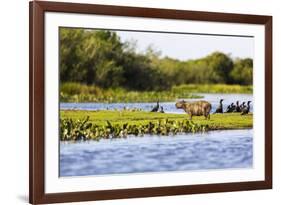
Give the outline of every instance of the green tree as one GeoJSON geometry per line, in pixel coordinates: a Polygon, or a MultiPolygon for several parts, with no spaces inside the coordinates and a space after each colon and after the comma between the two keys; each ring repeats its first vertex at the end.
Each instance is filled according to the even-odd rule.
{"type": "Polygon", "coordinates": [[[231,81],[231,79],[229,75],[231,71],[233,68],[233,62],[231,58],[225,54],[223,53],[217,52],[215,52],[205,58],[204,60],[206,61],[208,68],[209,70],[210,68],[210,72],[208,72],[210,81],[213,83],[230,83],[231,81]]]}
{"type": "Polygon", "coordinates": [[[113,77],[108,73],[112,73],[116,74],[115,78],[120,78],[121,81],[120,75],[122,75],[122,66],[118,65],[122,54],[122,43],[116,33],[108,31],[96,31],[92,30],[61,28],[60,31],[60,75],[62,81],[68,81],[79,82],[89,84],[97,84],[103,87],[108,87],[111,81],[114,85],[119,85],[116,80],[110,81],[108,77],[113,77]],[[105,83],[105,79],[101,79],[101,75],[109,81],[105,83]],[[101,67],[104,67],[105,71],[101,72],[101,67]],[[97,77],[96,74],[100,74],[97,77]]]}
{"type": "Polygon", "coordinates": [[[154,49],[152,45],[148,47],[144,53],[137,53],[137,41],[121,42],[120,37],[114,32],[106,30],[80,29],[72,28],[60,28],[60,82],[74,82],[84,84],[94,85],[104,88],[111,88],[122,87],[131,90],[166,90],[171,88],[175,85],[188,84],[214,84],[218,83],[252,85],[253,62],[252,59],[238,59],[233,62],[230,56],[220,52],[215,52],[203,58],[193,60],[183,61],[167,57],[161,57],[161,52],[154,49]]]}
{"type": "Polygon", "coordinates": [[[251,85],[253,82],[253,60],[249,58],[245,58],[247,59],[237,59],[234,63],[234,68],[231,72],[230,74],[233,83],[245,85],[251,85]]]}
{"type": "Polygon", "coordinates": [[[76,81],[80,82],[84,80],[84,79],[87,74],[86,70],[83,66],[82,56],[81,55],[82,43],[84,39],[84,30],[80,29],[75,29],[61,28],[60,31],[60,60],[59,58],[60,66],[60,79],[62,82],[71,81],[76,81]]]}

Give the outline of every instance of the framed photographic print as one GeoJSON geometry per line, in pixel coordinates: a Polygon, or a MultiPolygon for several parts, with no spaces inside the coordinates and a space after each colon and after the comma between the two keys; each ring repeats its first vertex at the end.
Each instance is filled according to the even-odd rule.
{"type": "Polygon", "coordinates": [[[30,5],[30,202],[35,204],[174,195],[261,189],[271,189],[272,182],[272,17],[268,16],[160,9],[33,1],[30,5]]]}

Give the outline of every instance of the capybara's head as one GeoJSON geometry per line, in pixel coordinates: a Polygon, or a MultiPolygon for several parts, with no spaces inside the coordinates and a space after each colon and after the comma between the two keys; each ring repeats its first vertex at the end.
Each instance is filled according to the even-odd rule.
{"type": "Polygon", "coordinates": [[[182,109],[184,106],[186,102],[183,100],[179,101],[177,101],[175,105],[177,109],[182,109]]]}

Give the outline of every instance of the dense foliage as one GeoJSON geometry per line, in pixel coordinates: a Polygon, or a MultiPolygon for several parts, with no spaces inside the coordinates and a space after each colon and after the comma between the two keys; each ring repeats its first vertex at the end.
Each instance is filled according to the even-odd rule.
{"type": "Polygon", "coordinates": [[[181,121],[169,120],[167,119],[156,122],[150,122],[146,124],[138,125],[130,125],[127,123],[121,124],[123,125],[118,124],[112,125],[108,120],[106,126],[101,126],[93,124],[89,122],[89,117],[84,119],[80,119],[75,121],[71,119],[64,119],[60,120],[60,138],[62,141],[71,140],[94,140],[118,138],[124,138],[131,135],[138,136],[143,136],[144,134],[148,134],[161,135],[166,136],[170,134],[203,132],[208,130],[208,125],[204,125],[196,124],[192,121],[186,119],[181,121]]]}
{"type": "Polygon", "coordinates": [[[172,86],[186,84],[230,84],[251,85],[252,81],[253,63],[252,59],[233,59],[228,55],[219,52],[215,52],[203,58],[194,60],[182,61],[166,57],[161,57],[157,52],[150,48],[144,53],[137,53],[134,44],[129,42],[122,42],[116,33],[109,31],[80,29],[60,28],[60,78],[61,82],[75,82],[90,85],[94,85],[103,88],[112,88],[121,87],[128,90],[137,90],[141,91],[148,90],[160,90],[171,89],[172,86]]]}

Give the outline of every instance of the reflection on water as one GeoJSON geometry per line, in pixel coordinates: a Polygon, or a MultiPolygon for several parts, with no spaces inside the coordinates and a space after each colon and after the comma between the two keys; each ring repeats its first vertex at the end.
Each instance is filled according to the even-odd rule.
{"type": "Polygon", "coordinates": [[[251,128],[250,130],[211,131],[207,133],[185,134],[173,136],[160,137],[156,136],[132,137],[125,139],[103,140],[96,142],[97,141],[77,142],[73,143],[65,142],[60,142],[60,176],[78,176],[95,175],[135,173],[171,171],[204,170],[214,169],[235,168],[250,168],[253,164],[253,132],[251,128]]]}
{"type": "MultiPolygon", "coordinates": [[[[116,109],[122,109],[125,107],[130,109],[135,108],[139,108],[145,111],[150,111],[152,108],[157,103],[60,103],[60,109],[65,109],[98,110],[103,110],[107,109],[111,110],[116,109]]],[[[235,103],[239,99],[240,103],[244,101],[249,101],[249,100],[253,102],[253,98],[252,94],[199,94],[204,96],[204,98],[203,99],[209,101],[212,105],[212,109],[211,113],[215,111],[219,104],[219,99],[223,98],[224,100],[224,110],[226,110],[227,105],[231,104],[233,102],[235,103]]],[[[184,111],[180,109],[176,109],[175,106],[175,102],[165,102],[159,104],[163,107],[165,112],[172,113],[184,113],[184,111]]],[[[187,99],[187,101],[192,101],[201,100],[201,99],[187,99]]],[[[252,106],[251,108],[251,113],[252,111],[252,106]]]]}

